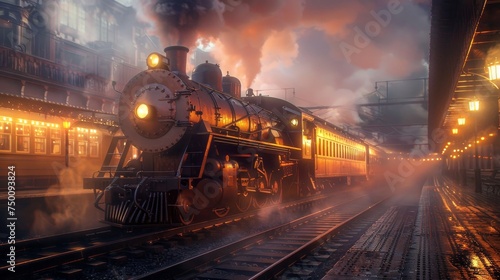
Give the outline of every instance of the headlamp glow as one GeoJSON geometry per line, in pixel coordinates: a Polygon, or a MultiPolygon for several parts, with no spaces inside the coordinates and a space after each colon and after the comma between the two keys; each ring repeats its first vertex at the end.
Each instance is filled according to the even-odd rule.
{"type": "Polygon", "coordinates": [[[145,119],[149,114],[149,109],[148,105],[144,104],[141,104],[136,107],[135,112],[136,116],[140,119],[145,119]]]}
{"type": "Polygon", "coordinates": [[[168,60],[165,56],[161,55],[158,53],[152,53],[147,57],[146,62],[146,63],[149,69],[159,69],[159,68],[168,70],[168,60]]]}

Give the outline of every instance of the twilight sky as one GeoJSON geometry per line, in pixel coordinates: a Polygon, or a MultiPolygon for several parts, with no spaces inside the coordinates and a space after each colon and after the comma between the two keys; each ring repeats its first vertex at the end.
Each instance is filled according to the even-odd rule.
{"type": "MultiPolygon", "coordinates": [[[[295,88],[295,96],[287,91],[287,100],[301,106],[333,105],[341,108],[317,112],[334,123],[358,123],[360,119],[352,104],[366,103],[377,81],[401,80],[427,77],[430,33],[430,0],[181,0],[141,0],[141,6],[135,5],[141,16],[155,22],[149,33],[159,37],[163,45],[184,45],[192,49],[201,41],[206,45],[213,44],[212,54],[224,73],[229,72],[240,79],[244,90],[251,87],[265,95],[285,98],[285,90],[261,91],[267,89],[295,88]]],[[[407,87],[401,86],[395,94],[409,96],[422,94],[422,89],[411,82],[407,87]]],[[[405,108],[405,114],[416,114],[419,119],[427,113],[421,108],[405,108]]],[[[402,112],[393,112],[392,117],[400,119],[402,112]]]]}

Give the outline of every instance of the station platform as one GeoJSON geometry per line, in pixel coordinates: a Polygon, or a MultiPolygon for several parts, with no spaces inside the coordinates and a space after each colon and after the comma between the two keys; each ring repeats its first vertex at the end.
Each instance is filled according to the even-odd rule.
{"type": "Polygon", "coordinates": [[[340,261],[335,264],[323,279],[461,279],[500,279],[500,195],[484,188],[481,193],[476,193],[473,186],[461,186],[453,180],[443,177],[432,177],[422,188],[420,198],[416,204],[408,203],[395,206],[366,232],[340,261]]]}
{"type": "MultiPolygon", "coordinates": [[[[15,191],[15,200],[26,199],[36,198],[51,197],[59,196],[76,195],[80,195],[93,194],[93,190],[85,189],[82,187],[64,188],[60,187],[40,188],[30,187],[26,187],[15,191]]],[[[0,201],[7,200],[9,192],[5,191],[0,193],[0,201]]]]}

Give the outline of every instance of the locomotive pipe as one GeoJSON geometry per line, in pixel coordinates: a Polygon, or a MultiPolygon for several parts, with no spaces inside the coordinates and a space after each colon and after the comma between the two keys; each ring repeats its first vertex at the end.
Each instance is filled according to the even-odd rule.
{"type": "Polygon", "coordinates": [[[164,49],[167,58],[170,64],[170,70],[174,72],[177,72],[178,75],[187,77],[186,71],[187,59],[187,54],[190,50],[186,47],[182,46],[171,46],[164,49]]]}

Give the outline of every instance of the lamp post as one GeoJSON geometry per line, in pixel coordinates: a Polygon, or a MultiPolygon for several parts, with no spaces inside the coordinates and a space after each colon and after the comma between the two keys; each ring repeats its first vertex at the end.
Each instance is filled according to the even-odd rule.
{"type": "Polygon", "coordinates": [[[65,166],[68,167],[69,167],[69,130],[71,126],[71,122],[69,121],[63,121],[63,127],[65,131],[65,166]]]}
{"type": "MultiPolygon", "coordinates": [[[[474,169],[475,187],[475,192],[477,193],[481,193],[482,191],[481,179],[481,175],[479,167],[478,154],[477,132],[477,121],[478,123],[477,116],[474,120],[474,147],[475,161],[474,159],[475,165],[474,169]]],[[[477,100],[472,100],[470,101],[469,102],[469,109],[473,114],[477,114],[477,111],[479,111],[479,101],[477,100]]]]}

